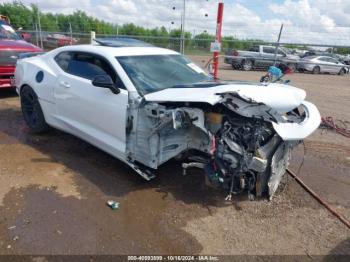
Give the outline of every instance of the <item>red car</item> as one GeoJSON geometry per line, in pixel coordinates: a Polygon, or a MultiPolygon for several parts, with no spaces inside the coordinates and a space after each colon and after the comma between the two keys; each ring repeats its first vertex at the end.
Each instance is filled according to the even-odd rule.
{"type": "Polygon", "coordinates": [[[7,19],[3,19],[3,16],[1,16],[0,23],[0,88],[7,88],[14,87],[14,74],[16,63],[20,53],[37,52],[43,52],[43,50],[38,47],[27,42],[22,39],[9,24],[7,19]]]}

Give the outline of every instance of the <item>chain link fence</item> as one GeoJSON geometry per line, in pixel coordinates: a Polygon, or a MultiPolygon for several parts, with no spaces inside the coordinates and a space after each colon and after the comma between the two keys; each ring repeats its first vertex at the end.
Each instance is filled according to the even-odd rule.
{"type": "MultiPolygon", "coordinates": [[[[46,50],[50,50],[59,47],[67,45],[84,44],[91,44],[91,33],[63,32],[54,32],[30,30],[20,30],[19,32],[25,40],[46,50]]],[[[167,48],[179,52],[182,40],[181,37],[169,37],[151,36],[129,35],[96,34],[96,38],[130,37],[141,40],[159,47],[167,48]]],[[[196,37],[182,39],[185,41],[185,54],[190,55],[198,55],[211,56],[210,45],[214,40],[214,38],[201,39],[196,37]]],[[[234,49],[245,50],[249,50],[252,46],[261,44],[268,45],[275,45],[275,43],[258,40],[249,40],[227,39],[223,38],[222,43],[222,55],[226,51],[234,49]]],[[[332,52],[336,52],[338,48],[350,48],[348,47],[333,45],[334,46],[315,44],[291,43],[282,43],[280,44],[290,48],[299,50],[318,49],[328,50],[332,52]]]]}

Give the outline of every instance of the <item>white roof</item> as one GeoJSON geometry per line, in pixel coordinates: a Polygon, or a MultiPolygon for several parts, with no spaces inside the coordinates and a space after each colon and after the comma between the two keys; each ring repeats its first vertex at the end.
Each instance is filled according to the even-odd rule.
{"type": "Polygon", "coordinates": [[[154,47],[112,47],[96,45],[75,45],[71,46],[67,46],[55,49],[55,52],[70,51],[82,51],[96,53],[105,56],[115,56],[113,57],[122,56],[129,56],[152,55],[160,55],[179,54],[179,53],[169,49],[154,47]]]}

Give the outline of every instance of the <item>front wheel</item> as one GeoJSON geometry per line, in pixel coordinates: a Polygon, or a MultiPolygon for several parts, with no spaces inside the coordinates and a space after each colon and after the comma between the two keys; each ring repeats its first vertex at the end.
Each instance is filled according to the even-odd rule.
{"type": "Polygon", "coordinates": [[[32,88],[28,86],[24,86],[20,93],[21,105],[22,113],[25,121],[28,126],[33,133],[42,133],[50,129],[49,128],[49,127],[45,120],[38,98],[36,94],[32,88]]]}
{"type": "Polygon", "coordinates": [[[288,67],[291,71],[291,72],[295,73],[296,71],[296,64],[289,64],[287,65],[288,67]]]}
{"type": "Polygon", "coordinates": [[[252,60],[243,60],[242,64],[242,68],[244,71],[248,71],[252,70],[253,66],[253,64],[252,60]]]}

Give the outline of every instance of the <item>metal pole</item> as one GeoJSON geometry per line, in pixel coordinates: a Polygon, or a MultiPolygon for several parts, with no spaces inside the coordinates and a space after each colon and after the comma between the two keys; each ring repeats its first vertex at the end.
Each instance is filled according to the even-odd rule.
{"type": "Polygon", "coordinates": [[[182,37],[182,54],[186,53],[185,52],[185,27],[186,11],[186,0],[183,0],[183,21],[182,32],[183,30],[182,37]]]}
{"type": "Polygon", "coordinates": [[[43,49],[43,43],[41,29],[40,15],[40,11],[38,10],[37,14],[38,20],[39,31],[40,43],[41,48],[43,49]]]}
{"type": "Polygon", "coordinates": [[[344,224],[350,229],[350,223],[345,217],[338,213],[336,209],[333,208],[326,202],[317,194],[309,187],[294,173],[291,170],[287,169],[286,168],[286,172],[294,178],[305,190],[309,193],[321,204],[329,211],[335,216],[344,224]]]}
{"type": "Polygon", "coordinates": [[[36,22],[35,24],[35,30],[36,42],[36,46],[39,46],[38,35],[38,27],[36,22]]]}
{"type": "Polygon", "coordinates": [[[279,34],[277,43],[275,48],[274,59],[274,66],[276,65],[277,55],[278,48],[280,43],[281,34],[283,29],[283,24],[281,24],[281,26],[279,34]]]}
{"type": "Polygon", "coordinates": [[[181,22],[180,29],[181,33],[180,38],[180,53],[184,54],[183,53],[183,48],[182,50],[183,46],[183,43],[182,45],[183,41],[183,15],[181,12],[181,22]]]}
{"type": "MultiPolygon", "coordinates": [[[[223,13],[224,5],[222,2],[218,4],[217,22],[216,35],[216,42],[220,43],[221,44],[222,23],[223,19],[223,13]]],[[[218,77],[219,56],[219,52],[214,52],[213,55],[213,73],[214,79],[217,79],[218,77]]]]}

